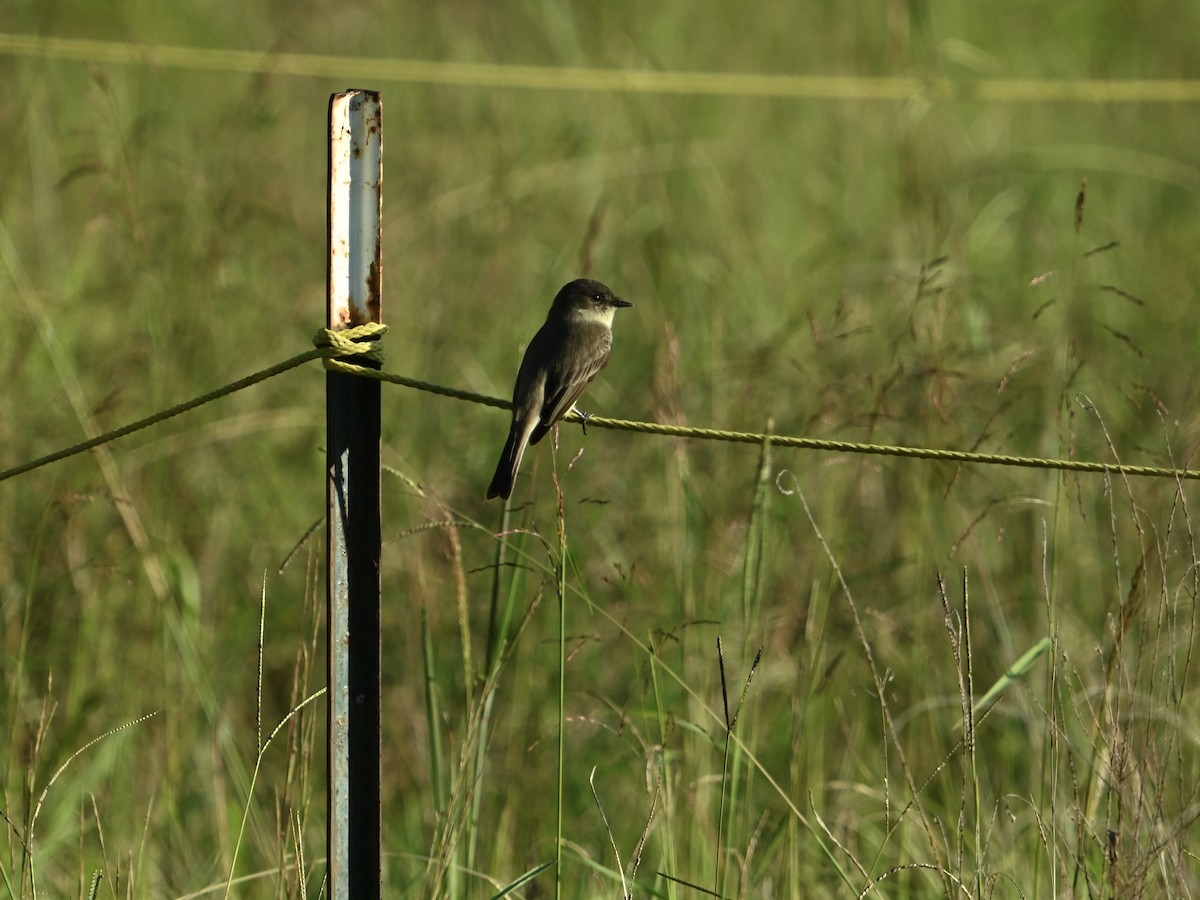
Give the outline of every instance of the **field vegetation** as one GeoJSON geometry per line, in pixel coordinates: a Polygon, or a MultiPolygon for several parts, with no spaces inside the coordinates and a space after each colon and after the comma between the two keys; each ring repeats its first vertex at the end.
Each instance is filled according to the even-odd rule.
{"type": "MultiPolygon", "coordinates": [[[[420,3],[194,5],[7,3],[5,32],[143,48],[135,63],[2,46],[0,116],[0,469],[15,465],[201,393],[303,350],[324,319],[327,96],[352,85],[384,93],[384,312],[388,371],[507,398],[523,351],[562,282],[597,277],[637,304],[617,317],[613,361],[582,404],[598,415],[783,435],[1200,469],[1197,290],[1200,285],[1200,116],[1192,99],[1057,98],[1045,85],[1075,79],[1170,79],[1195,72],[1200,7],[1193,4],[830,4],[420,3]],[[703,72],[830,76],[844,97],[714,93],[703,72]],[[678,91],[558,89],[554,70],[575,67],[691,74],[678,91]],[[539,66],[533,87],[397,73],[395,60],[539,66]],[[863,98],[858,77],[913,80],[898,98],[863,98]],[[249,70],[211,62],[217,50],[262,51],[249,70]],[[986,95],[999,78],[1030,80],[1021,98],[986,95]]],[[[1194,655],[1200,570],[1193,481],[947,463],[647,436],[567,425],[528,455],[508,514],[482,499],[508,426],[506,413],[402,388],[384,387],[384,896],[614,897],[1189,897],[1200,891],[1200,675],[1194,655]]],[[[318,897],[325,877],[324,698],[323,635],[324,371],[315,363],[98,450],[0,483],[0,874],[4,896],[318,897]]]]}

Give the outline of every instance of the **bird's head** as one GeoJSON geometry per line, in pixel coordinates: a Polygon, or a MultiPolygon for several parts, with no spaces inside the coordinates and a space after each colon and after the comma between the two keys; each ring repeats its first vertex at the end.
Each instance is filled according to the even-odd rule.
{"type": "Polygon", "coordinates": [[[615,295],[610,288],[598,281],[587,279],[577,279],[563,286],[555,297],[551,310],[551,315],[574,320],[594,321],[610,326],[616,309],[634,306],[630,302],[615,295]]]}

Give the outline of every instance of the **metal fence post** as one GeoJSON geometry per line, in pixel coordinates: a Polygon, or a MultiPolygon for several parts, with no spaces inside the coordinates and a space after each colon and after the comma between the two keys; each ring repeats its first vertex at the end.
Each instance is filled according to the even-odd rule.
{"type": "MultiPolygon", "coordinates": [[[[381,889],[380,728],[380,382],[337,372],[327,372],[327,422],[328,782],[328,896],[334,900],[380,898],[381,889]]],[[[330,97],[329,192],[328,328],[342,329],[381,320],[381,101],[377,91],[348,91],[330,97]]]]}

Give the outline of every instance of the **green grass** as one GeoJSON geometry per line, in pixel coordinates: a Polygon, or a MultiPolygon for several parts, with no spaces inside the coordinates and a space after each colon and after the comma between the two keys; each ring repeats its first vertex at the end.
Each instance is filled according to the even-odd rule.
{"type": "MultiPolygon", "coordinates": [[[[497,411],[390,387],[384,391],[384,895],[547,897],[619,896],[839,896],[1192,896],[1200,886],[1192,835],[1200,808],[1195,599],[1200,590],[1193,485],[683,441],[569,427],[528,454],[509,520],[481,499],[508,425],[497,411]]],[[[617,321],[613,362],[585,399],[596,414],[829,438],[1192,467],[1200,432],[1195,356],[1200,123],[1189,105],[776,100],[379,83],[385,120],[384,306],[389,370],[503,397],[557,286],[580,273],[599,277],[638,304],[617,321]],[[1083,227],[1074,229],[1075,196],[1088,178],[1083,227]]],[[[323,511],[323,372],[314,364],[96,452],[0,484],[1,896],[84,895],[134,897],[321,896],[324,874],[323,700],[323,585],[319,539],[288,555],[323,511]]],[[[302,350],[323,319],[325,112],[339,79],[0,57],[0,262],[1,469],[193,396],[302,350]]],[[[12,32],[297,53],[673,70],[975,78],[1172,78],[1191,72],[1200,20],[1193,7],[906,5],[797,13],[791,4],[693,6],[409,3],[330,10],[277,3],[229,9],[17,5],[4,26],[12,32]]]]}

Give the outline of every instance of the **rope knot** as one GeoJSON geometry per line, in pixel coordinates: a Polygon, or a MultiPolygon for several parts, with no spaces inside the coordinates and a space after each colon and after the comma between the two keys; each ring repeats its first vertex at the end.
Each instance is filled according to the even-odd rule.
{"type": "Polygon", "coordinates": [[[324,356],[323,363],[325,368],[332,371],[348,371],[344,359],[351,357],[382,364],[384,356],[381,338],[388,330],[388,326],[380,323],[367,323],[358,326],[337,330],[323,328],[317,331],[313,338],[313,343],[318,349],[331,351],[324,356]]]}

